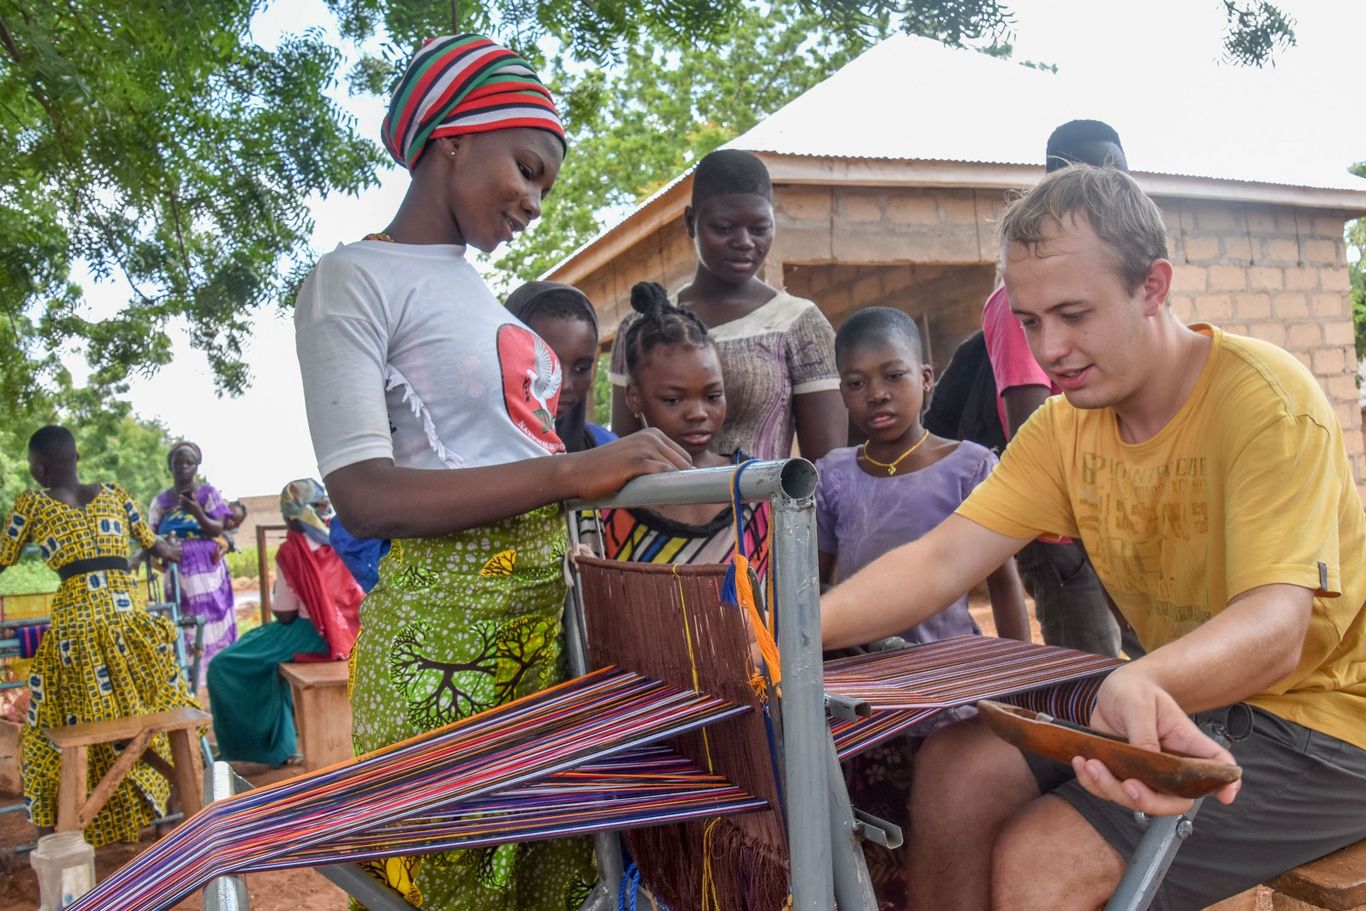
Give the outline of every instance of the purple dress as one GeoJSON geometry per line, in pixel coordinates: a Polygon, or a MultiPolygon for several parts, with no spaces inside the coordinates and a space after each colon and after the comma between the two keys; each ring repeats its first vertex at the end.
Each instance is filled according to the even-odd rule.
{"type": "MultiPolygon", "coordinates": [[[[195,519],[177,506],[178,496],[173,488],[162,492],[153,501],[148,521],[158,534],[175,537],[181,544],[182,556],[178,565],[182,614],[203,618],[204,649],[203,665],[207,666],[214,656],[236,640],[237,632],[233,590],[226,562],[220,555],[218,541],[203,536],[195,519]]],[[[205,482],[197,486],[195,497],[207,516],[220,521],[231,514],[228,506],[216,489],[205,482]]]]}
{"type": "MultiPolygon", "coordinates": [[[[837,556],[836,582],[842,581],[890,550],[923,536],[952,514],[974,488],[986,478],[998,460],[987,448],[965,440],[953,452],[926,468],[889,477],[872,477],[857,465],[857,446],[834,450],[817,463],[821,481],[817,493],[818,549],[837,556]]],[[[899,635],[911,642],[924,643],[952,637],[981,633],[969,614],[966,594],[935,616],[899,635]]]]}

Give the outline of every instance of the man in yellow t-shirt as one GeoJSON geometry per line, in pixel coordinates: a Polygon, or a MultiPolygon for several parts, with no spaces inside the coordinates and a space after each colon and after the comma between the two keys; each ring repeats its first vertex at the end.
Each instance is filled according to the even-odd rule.
{"type": "MultiPolygon", "coordinates": [[[[872,641],[934,614],[1040,533],[1080,537],[1099,576],[1149,653],[1113,672],[1100,689],[1090,724],[1141,745],[1239,762],[1245,777],[1205,806],[1156,897],[1155,908],[1199,908],[1366,836],[1366,522],[1335,416],[1314,378],[1295,358],[1272,345],[1177,321],[1167,303],[1172,277],[1161,214],[1127,174],[1081,165],[1051,174],[1011,206],[1001,225],[1004,280],[1036,358],[1063,393],[1035,413],[1004,452],[999,468],[937,530],[869,565],[822,600],[825,647],[872,641]],[[1187,713],[1220,720],[1249,705],[1252,733],[1226,751],[1202,734],[1187,713]]],[[[943,728],[926,742],[916,759],[909,844],[911,905],[918,908],[1096,908],[1109,898],[1141,833],[1131,810],[1171,815],[1190,803],[1114,777],[1100,762],[1074,759],[1071,768],[1025,756],[971,721],[943,728]]]]}

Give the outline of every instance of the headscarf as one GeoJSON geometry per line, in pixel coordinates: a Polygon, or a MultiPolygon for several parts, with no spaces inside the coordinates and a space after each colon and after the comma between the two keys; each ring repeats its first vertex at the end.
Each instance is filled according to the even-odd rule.
{"type": "Polygon", "coordinates": [[[397,162],[411,171],[432,138],[516,128],[539,128],[551,132],[564,144],[564,131],[552,96],[523,58],[482,35],[469,35],[433,37],[413,58],[396,86],[381,131],[385,147],[397,162]]]}
{"type": "Polygon", "coordinates": [[[175,456],[179,451],[184,450],[189,451],[194,458],[197,464],[202,464],[202,451],[198,445],[188,440],[179,440],[172,445],[169,450],[167,456],[168,469],[172,465],[175,456]]]}
{"type": "MultiPolygon", "coordinates": [[[[593,327],[596,335],[598,328],[596,313],[591,302],[583,292],[571,285],[544,281],[531,281],[520,286],[508,296],[505,306],[517,318],[528,325],[552,304],[558,307],[554,315],[561,315],[567,310],[572,310],[575,318],[586,319],[593,327]]],[[[567,452],[576,452],[594,447],[594,442],[585,428],[589,401],[585,398],[567,414],[555,416],[556,435],[564,442],[567,452]]]]}
{"type": "Polygon", "coordinates": [[[322,484],[310,477],[291,482],[283,488],[280,498],[280,511],[286,522],[297,522],[307,536],[319,545],[329,545],[328,524],[334,512],[326,502],[328,494],[322,484]]]}

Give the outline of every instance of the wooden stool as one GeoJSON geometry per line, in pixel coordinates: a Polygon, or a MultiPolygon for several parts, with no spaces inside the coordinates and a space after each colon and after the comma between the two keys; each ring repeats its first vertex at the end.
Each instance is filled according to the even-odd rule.
{"type": "Polygon", "coordinates": [[[1274,911],[1366,911],[1366,841],[1362,841],[1331,854],[1293,869],[1268,883],[1275,891],[1272,897],[1274,911]]]}
{"type": "Polygon", "coordinates": [[[348,665],[344,660],[315,662],[286,663],[280,664],[280,672],[290,684],[293,697],[295,721],[306,770],[311,772],[326,766],[353,758],[351,735],[352,713],[347,693],[348,665]]]}
{"type": "Polygon", "coordinates": [[[187,818],[203,805],[203,764],[194,736],[195,729],[210,723],[213,716],[198,709],[183,707],[171,711],[46,729],[45,735],[61,752],[61,772],[56,832],[82,831],[110,798],[122,780],[142,757],[156,734],[167,733],[175,766],[172,783],[178,794],[182,811],[187,818]],[[88,746],[126,742],[124,749],[87,798],[88,746]]]}

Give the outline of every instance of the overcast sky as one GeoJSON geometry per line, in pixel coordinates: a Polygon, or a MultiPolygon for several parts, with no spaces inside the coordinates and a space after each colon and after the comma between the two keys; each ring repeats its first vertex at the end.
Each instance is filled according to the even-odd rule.
{"type": "MultiPolygon", "coordinates": [[[[1275,68],[1249,73],[1221,63],[1222,1],[1212,0],[1006,0],[1017,16],[1016,59],[1057,64],[1060,78],[1098,85],[1120,79],[1135,108],[1148,107],[1152,129],[1141,137],[1124,135],[1130,151],[1146,143],[1182,143],[1182,125],[1225,115],[1231,109],[1255,112],[1231,117],[1223,148],[1192,149],[1192,157],[1203,163],[1226,155],[1277,163],[1302,160],[1344,168],[1366,158],[1366,119],[1360,115],[1362,74],[1359,42],[1366,33],[1366,3],[1325,0],[1277,0],[1297,20],[1298,46],[1279,56],[1275,68]]],[[[204,476],[231,497],[275,493],[290,479],[317,474],[306,427],[290,315],[271,310],[259,314],[247,356],[252,368],[252,389],[237,399],[217,399],[205,360],[178,336],[176,361],[150,379],[135,379],[130,396],[138,414],[163,420],[173,434],[197,441],[204,450],[204,476]]],[[[388,170],[379,187],[359,197],[314,202],[313,248],[320,253],[386,225],[407,183],[403,171],[388,170]]],[[[269,44],[280,34],[315,26],[331,27],[329,14],[318,0],[273,3],[254,23],[258,39],[269,44]]],[[[339,87],[339,98],[357,116],[361,132],[377,138],[384,104],[377,98],[348,98],[339,87]]],[[[117,306],[125,297],[122,287],[87,287],[96,305],[117,306]]],[[[991,99],[964,99],[965,117],[990,117],[991,99]]],[[[913,117],[913,90],[896,99],[913,117]]]]}

